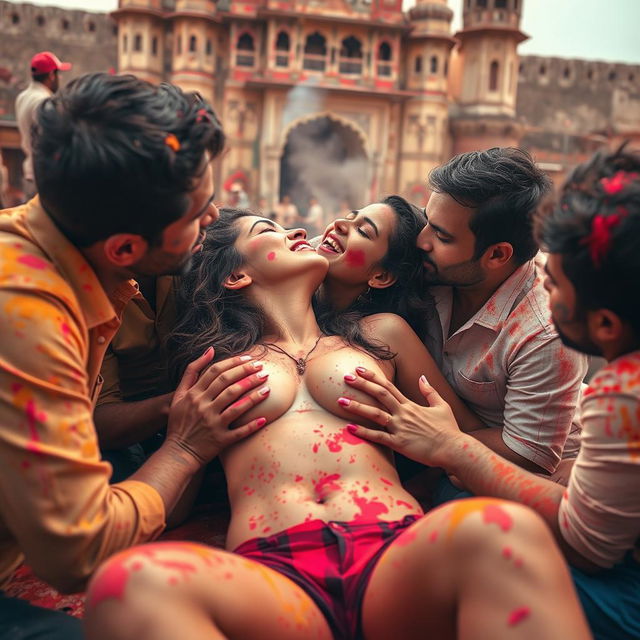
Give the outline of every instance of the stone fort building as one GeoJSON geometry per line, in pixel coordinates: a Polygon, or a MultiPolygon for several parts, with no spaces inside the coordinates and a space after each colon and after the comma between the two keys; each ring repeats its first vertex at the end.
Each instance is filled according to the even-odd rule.
{"type": "Polygon", "coordinates": [[[152,82],[171,81],[188,90],[196,90],[213,103],[226,129],[229,151],[218,165],[218,183],[228,190],[233,183],[241,182],[254,203],[265,197],[267,207],[289,193],[304,211],[310,196],[317,197],[330,212],[341,206],[355,207],[389,193],[400,193],[421,204],[427,197],[425,180],[429,170],[459,152],[499,145],[520,145],[530,150],[541,166],[557,179],[599,147],[630,138],[640,142],[640,66],[518,55],[518,45],[529,37],[519,29],[525,0],[459,0],[464,25],[458,33],[451,33],[452,11],[444,0],[419,0],[405,13],[399,0],[119,0],[119,8],[110,15],[0,2],[0,145],[13,187],[19,186],[20,159],[19,142],[13,116],[13,99],[28,81],[28,60],[35,51],[49,49],[75,65],[65,78],[96,69],[132,73],[152,82]]]}

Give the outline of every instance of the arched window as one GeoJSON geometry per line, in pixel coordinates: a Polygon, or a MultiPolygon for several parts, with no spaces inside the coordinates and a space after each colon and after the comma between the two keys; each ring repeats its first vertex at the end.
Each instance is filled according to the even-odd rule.
{"type": "Polygon", "coordinates": [[[415,60],[414,61],[414,73],[417,74],[421,74],[423,70],[423,60],[422,56],[416,56],[415,60]]]}
{"type": "Polygon", "coordinates": [[[276,53],[276,66],[285,68],[289,66],[290,38],[289,34],[285,31],[280,31],[277,36],[275,45],[276,53]]]}
{"type": "Polygon", "coordinates": [[[253,36],[247,32],[243,32],[238,39],[236,48],[237,48],[236,62],[237,66],[253,67],[255,62],[255,45],[253,36]]]}
{"type": "Polygon", "coordinates": [[[141,52],[142,50],[142,35],[140,34],[136,34],[134,35],[134,39],[133,50],[136,52],[141,52]]]}
{"type": "Polygon", "coordinates": [[[437,56],[432,56],[430,59],[430,73],[433,74],[437,74],[438,72],[438,60],[437,56]]]}
{"type": "Polygon", "coordinates": [[[189,39],[189,52],[194,53],[198,52],[197,51],[197,38],[195,35],[191,35],[189,39]]]}
{"type": "Polygon", "coordinates": [[[158,50],[158,37],[153,35],[151,47],[152,54],[153,56],[157,56],[158,50]]]}
{"type": "Polygon", "coordinates": [[[20,16],[16,13],[13,13],[11,17],[12,23],[13,25],[19,24],[20,20],[20,16]]]}
{"type": "Polygon", "coordinates": [[[128,38],[127,34],[124,34],[123,37],[122,41],[122,45],[123,53],[126,53],[128,49],[128,38]]]}
{"type": "Polygon", "coordinates": [[[89,21],[87,24],[87,28],[89,32],[95,32],[96,28],[96,26],[94,22],[93,21],[89,21]]]}
{"type": "Polygon", "coordinates": [[[340,73],[351,74],[362,74],[362,61],[363,55],[361,42],[353,36],[350,36],[341,42],[339,69],[340,73]]]}
{"type": "Polygon", "coordinates": [[[613,71],[613,70],[609,72],[608,77],[609,81],[614,81],[617,79],[617,75],[616,71],[613,71]]]}
{"type": "Polygon", "coordinates": [[[182,52],[182,39],[181,35],[178,35],[176,43],[176,50],[178,55],[180,55],[182,52]]]}
{"type": "Polygon", "coordinates": [[[206,42],[206,55],[209,56],[211,55],[213,50],[212,45],[212,41],[209,37],[206,42]]]}
{"type": "Polygon", "coordinates": [[[387,77],[392,76],[392,49],[388,42],[383,42],[379,45],[378,52],[378,76],[387,77]]]}
{"type": "Polygon", "coordinates": [[[495,0],[495,8],[498,9],[506,9],[507,7],[507,0],[495,0]]]}
{"type": "Polygon", "coordinates": [[[487,0],[477,0],[477,7],[482,9],[487,7],[487,0]]]}
{"type": "Polygon", "coordinates": [[[40,15],[36,17],[36,22],[39,27],[43,27],[44,26],[46,21],[45,20],[44,16],[40,15]]]}
{"type": "Polygon", "coordinates": [[[569,67],[565,67],[563,70],[563,78],[567,80],[570,79],[571,75],[571,71],[569,67]]]}
{"type": "Polygon", "coordinates": [[[546,74],[546,67],[545,65],[541,65],[539,68],[539,75],[541,76],[545,76],[546,74]]]}
{"type": "Polygon", "coordinates": [[[490,63],[489,84],[489,91],[498,91],[499,66],[499,62],[495,60],[490,63]]]}
{"type": "Polygon", "coordinates": [[[319,32],[315,32],[308,36],[306,40],[304,50],[303,67],[305,70],[320,71],[324,71],[326,66],[326,58],[327,54],[326,39],[319,32]]]}

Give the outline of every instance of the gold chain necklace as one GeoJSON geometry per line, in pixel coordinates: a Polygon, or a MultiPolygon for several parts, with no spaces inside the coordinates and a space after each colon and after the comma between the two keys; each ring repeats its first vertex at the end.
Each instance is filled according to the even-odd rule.
{"type": "Polygon", "coordinates": [[[324,336],[320,335],[314,345],[305,357],[296,358],[277,345],[272,343],[263,343],[266,347],[281,353],[291,359],[295,363],[297,372],[301,376],[305,373],[307,361],[318,345],[320,340],[324,336]]]}

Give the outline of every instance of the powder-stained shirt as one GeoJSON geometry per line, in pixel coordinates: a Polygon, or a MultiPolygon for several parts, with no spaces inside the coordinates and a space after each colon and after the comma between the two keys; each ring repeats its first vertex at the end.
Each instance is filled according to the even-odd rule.
{"type": "Polygon", "coordinates": [[[108,298],[92,268],[77,249],[67,241],[41,207],[37,197],[24,205],[0,214],[0,421],[0,589],[23,559],[44,579],[63,591],[81,590],[87,578],[104,559],[118,550],[153,538],[164,528],[164,505],[158,492],[146,483],[127,481],[109,486],[111,466],[100,460],[92,416],[94,401],[100,391],[99,372],[104,352],[119,324],[118,315],[137,289],[134,282],[123,282],[108,298]]]}
{"type": "Polygon", "coordinates": [[[576,457],[579,446],[580,424],[575,415],[583,379],[587,370],[587,358],[564,346],[553,325],[542,277],[533,259],[519,267],[497,290],[475,315],[448,338],[452,312],[453,292],[451,287],[436,287],[432,289],[438,314],[429,324],[429,330],[435,337],[433,344],[438,344],[433,354],[443,373],[454,390],[489,428],[501,428],[504,443],[516,453],[552,473],[562,457],[576,457]]]}
{"type": "Polygon", "coordinates": [[[121,325],[106,351],[101,370],[101,374],[104,381],[97,405],[140,400],[164,394],[171,390],[168,375],[167,360],[163,342],[175,326],[175,276],[161,276],[156,279],[155,304],[153,308],[139,291],[133,296],[123,311],[121,325]]]}
{"type": "Polygon", "coordinates": [[[34,179],[32,160],[31,128],[35,121],[36,110],[43,101],[53,95],[52,91],[43,84],[37,81],[31,81],[27,88],[20,93],[16,99],[15,108],[16,118],[21,137],[21,146],[25,154],[25,159],[23,163],[23,170],[24,178],[30,180],[34,179]]]}
{"type": "Polygon", "coordinates": [[[640,559],[637,546],[640,539],[640,350],[620,357],[607,365],[594,377],[584,395],[581,406],[583,427],[581,447],[559,510],[560,529],[566,542],[582,555],[600,567],[608,568],[620,561],[628,550],[636,548],[636,557],[640,559]]]}

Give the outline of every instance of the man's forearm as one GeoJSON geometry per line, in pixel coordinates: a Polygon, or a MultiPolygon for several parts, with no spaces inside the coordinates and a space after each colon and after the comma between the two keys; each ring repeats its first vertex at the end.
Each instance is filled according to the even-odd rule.
{"type": "Polygon", "coordinates": [[[99,405],[94,412],[94,421],[101,449],[109,450],[113,449],[118,450],[140,442],[150,437],[167,426],[167,421],[173,393],[169,393],[135,402],[122,402],[99,405]]]}
{"type": "Polygon", "coordinates": [[[546,473],[545,469],[517,453],[508,447],[505,443],[502,436],[502,429],[496,428],[484,428],[467,432],[467,433],[484,444],[490,449],[509,461],[526,470],[536,473],[546,473]]]}
{"type": "Polygon", "coordinates": [[[447,446],[439,463],[448,473],[457,477],[468,490],[479,496],[489,496],[511,500],[531,507],[543,517],[554,533],[558,533],[558,511],[564,487],[544,478],[535,475],[498,455],[483,443],[469,434],[461,434],[447,446]]]}
{"type": "Polygon", "coordinates": [[[203,465],[184,449],[168,438],[163,444],[129,479],[144,482],[152,486],[160,495],[164,503],[166,516],[173,512],[184,491],[197,473],[202,469],[203,465]]]}
{"type": "Polygon", "coordinates": [[[567,560],[574,566],[587,571],[598,571],[598,567],[576,551],[567,543],[561,533],[558,514],[565,487],[552,481],[533,474],[519,467],[498,455],[478,440],[466,434],[461,433],[459,437],[453,438],[442,453],[442,459],[438,459],[438,465],[459,479],[466,488],[477,496],[487,496],[510,500],[530,507],[545,520],[567,560]]]}

